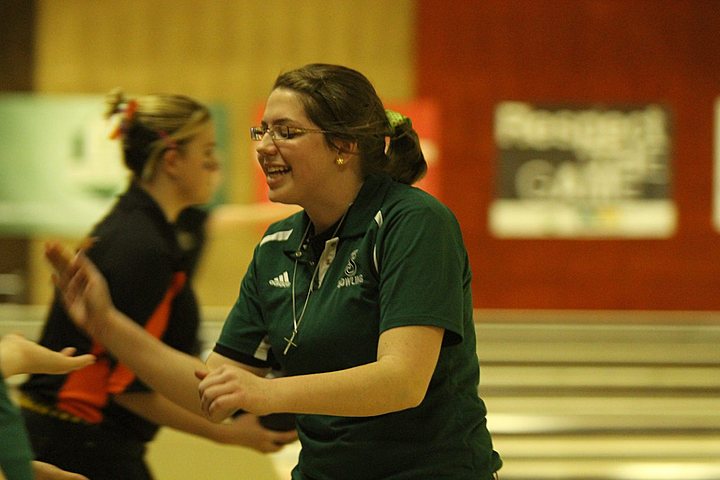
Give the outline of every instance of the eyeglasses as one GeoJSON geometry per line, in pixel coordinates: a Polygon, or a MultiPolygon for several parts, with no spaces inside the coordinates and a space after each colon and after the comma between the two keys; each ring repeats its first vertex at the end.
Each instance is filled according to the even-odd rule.
{"type": "Polygon", "coordinates": [[[306,133],[331,133],[325,130],[295,127],[284,125],[275,125],[269,126],[265,125],[265,126],[250,127],[250,136],[253,141],[261,141],[266,133],[270,134],[272,140],[287,140],[306,133]]]}

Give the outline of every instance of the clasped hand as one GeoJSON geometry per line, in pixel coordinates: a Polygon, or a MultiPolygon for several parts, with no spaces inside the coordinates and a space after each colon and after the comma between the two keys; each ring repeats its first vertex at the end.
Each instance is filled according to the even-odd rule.
{"type": "Polygon", "coordinates": [[[202,411],[207,418],[214,422],[221,422],[239,410],[243,410],[258,415],[273,413],[268,410],[268,402],[267,387],[270,380],[258,376],[241,368],[230,365],[223,365],[211,371],[196,371],[196,377],[201,380],[198,387],[202,411]]]}

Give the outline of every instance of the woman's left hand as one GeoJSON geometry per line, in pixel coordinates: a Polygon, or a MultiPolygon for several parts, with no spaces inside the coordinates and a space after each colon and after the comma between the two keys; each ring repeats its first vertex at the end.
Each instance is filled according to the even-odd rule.
{"type": "Polygon", "coordinates": [[[258,376],[244,369],[230,365],[223,365],[211,371],[197,371],[195,376],[201,380],[198,387],[203,412],[208,419],[214,422],[221,422],[239,410],[243,410],[258,415],[273,413],[267,407],[268,402],[267,387],[270,380],[258,376]]]}

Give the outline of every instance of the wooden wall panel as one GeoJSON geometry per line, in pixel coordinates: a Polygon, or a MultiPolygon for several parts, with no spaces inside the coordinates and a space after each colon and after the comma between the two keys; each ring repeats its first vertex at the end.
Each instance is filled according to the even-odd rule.
{"type": "Polygon", "coordinates": [[[38,92],[103,93],[119,85],[129,92],[172,91],[186,93],[207,101],[225,102],[230,106],[234,132],[231,190],[234,201],[243,202],[250,200],[247,126],[255,107],[265,99],[275,78],[281,71],[311,62],[341,63],[357,68],[370,77],[385,98],[406,99],[413,94],[413,53],[414,13],[412,1],[361,0],[350,3],[339,0],[273,1],[268,2],[209,0],[131,0],[120,2],[109,0],[39,0],[37,19],[37,56],[34,87],[38,92]]]}
{"type": "MultiPolygon", "coordinates": [[[[118,86],[131,93],[166,91],[184,93],[208,102],[221,102],[227,105],[230,118],[230,152],[225,179],[231,201],[242,204],[254,200],[253,165],[248,129],[259,105],[265,100],[278,73],[311,62],[339,63],[356,68],[368,76],[385,99],[402,101],[411,98],[414,92],[414,2],[410,0],[353,0],[254,1],[244,0],[129,0],[118,2],[111,0],[38,0],[36,46],[35,91],[51,93],[104,93],[118,86]]],[[[226,306],[234,303],[239,285],[262,226],[239,220],[238,225],[213,231],[196,283],[202,304],[226,306]]],[[[48,294],[43,281],[34,301],[43,303],[48,294]]],[[[40,257],[34,279],[48,278],[40,257]]]]}
{"type": "MultiPolygon", "coordinates": [[[[207,102],[221,102],[227,105],[231,123],[230,154],[225,178],[231,202],[243,204],[254,199],[253,164],[248,129],[258,107],[266,98],[276,76],[282,71],[312,62],[340,63],[357,69],[369,76],[384,99],[404,101],[414,96],[414,45],[415,13],[413,0],[354,0],[271,0],[266,2],[245,0],[37,0],[35,91],[49,93],[104,93],[118,86],[130,93],[167,91],[187,94],[207,102]]],[[[261,231],[261,225],[241,220],[235,227],[214,231],[196,282],[200,299],[206,305],[231,305],[235,300],[239,283],[261,231]]],[[[47,279],[43,262],[39,259],[38,273],[32,278],[47,279]]],[[[47,282],[38,282],[40,291],[34,299],[44,299],[47,282]]]]}
{"type": "Polygon", "coordinates": [[[475,273],[474,296],[477,308],[566,309],[720,310],[720,238],[711,225],[713,162],[713,107],[720,93],[720,19],[717,1],[708,0],[482,0],[455,0],[449,9],[446,1],[418,0],[418,95],[434,98],[442,106],[442,145],[446,202],[459,215],[475,273]],[[659,102],[669,107],[673,116],[673,193],[679,214],[677,234],[667,240],[499,240],[488,231],[488,208],[494,194],[495,152],[492,128],[494,105],[503,100],[613,104],[659,102]]]}

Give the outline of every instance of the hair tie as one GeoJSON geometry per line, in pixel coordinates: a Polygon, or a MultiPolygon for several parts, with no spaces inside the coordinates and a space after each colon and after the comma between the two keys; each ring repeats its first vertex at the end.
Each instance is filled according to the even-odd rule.
{"type": "Polygon", "coordinates": [[[127,102],[124,112],[125,114],[124,116],[127,121],[133,120],[132,119],[138,107],[138,103],[137,100],[133,99],[132,99],[127,102]]]}
{"type": "Polygon", "coordinates": [[[118,109],[118,113],[122,113],[122,117],[120,121],[116,127],[111,133],[109,137],[111,139],[116,139],[127,132],[129,126],[137,110],[138,106],[138,102],[134,99],[133,99],[126,102],[124,108],[118,109]]]}
{"type": "Polygon", "coordinates": [[[408,117],[403,115],[398,112],[392,110],[386,109],[385,113],[391,127],[394,131],[398,127],[403,125],[409,122],[410,120],[408,117]]]}

